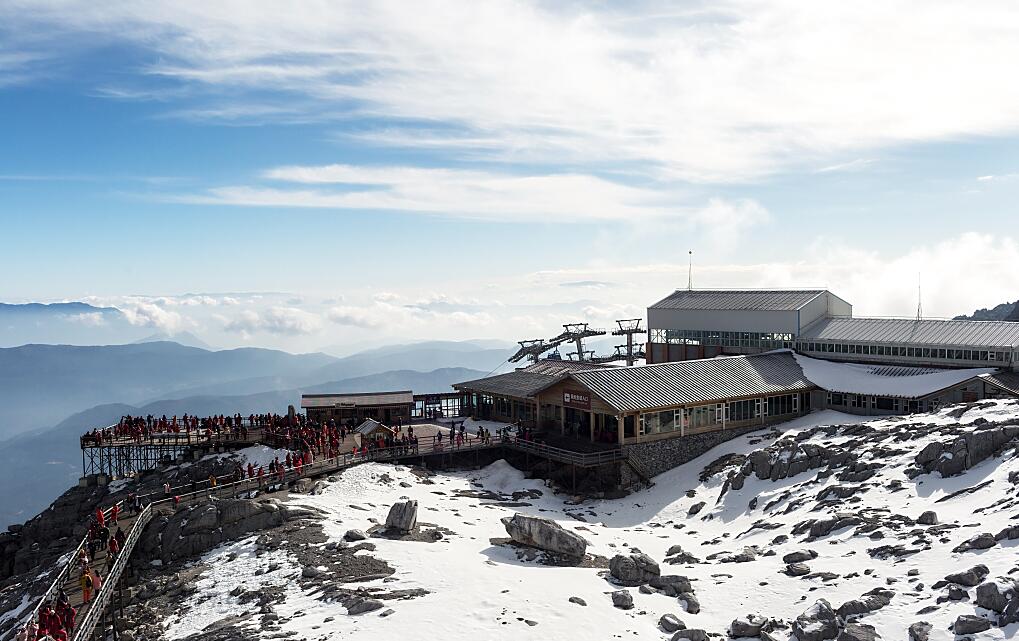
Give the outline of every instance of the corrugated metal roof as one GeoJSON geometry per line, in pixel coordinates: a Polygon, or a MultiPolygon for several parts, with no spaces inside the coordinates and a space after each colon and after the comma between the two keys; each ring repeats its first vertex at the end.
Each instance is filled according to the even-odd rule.
{"type": "Polygon", "coordinates": [[[507,373],[452,385],[454,389],[465,389],[500,396],[523,398],[530,398],[547,387],[565,378],[565,374],[554,376],[531,372],[522,369],[507,373]]]}
{"type": "Polygon", "coordinates": [[[1011,347],[1019,345],[1019,323],[1003,321],[979,321],[920,319],[852,318],[827,318],[808,327],[798,336],[801,341],[827,340],[845,342],[890,343],[928,345],[991,347],[1011,347]]]}
{"type": "Polygon", "coordinates": [[[522,369],[522,371],[553,376],[558,376],[564,373],[590,370],[603,368],[604,366],[600,364],[585,362],[567,360],[551,359],[543,359],[522,369]]]}
{"type": "Polygon", "coordinates": [[[815,387],[804,375],[803,371],[789,352],[683,361],[624,368],[610,368],[573,373],[571,377],[585,386],[617,410],[625,412],[725,400],[729,399],[806,390],[815,387]]]}
{"type": "Polygon", "coordinates": [[[994,373],[986,374],[980,376],[988,382],[1014,394],[1019,395],[1019,373],[998,371],[994,373]]]}
{"type": "Polygon", "coordinates": [[[394,430],[382,424],[378,421],[368,418],[354,430],[359,434],[364,435],[369,435],[377,431],[383,430],[394,434],[394,430]]]}
{"type": "Polygon", "coordinates": [[[312,408],[327,408],[341,406],[364,406],[385,405],[412,404],[414,400],[412,391],[394,391],[388,392],[350,393],[344,394],[314,394],[302,395],[301,407],[305,409],[312,408]]]}
{"type": "Polygon", "coordinates": [[[827,290],[678,290],[649,307],[656,309],[771,311],[793,311],[801,308],[827,290]]]}

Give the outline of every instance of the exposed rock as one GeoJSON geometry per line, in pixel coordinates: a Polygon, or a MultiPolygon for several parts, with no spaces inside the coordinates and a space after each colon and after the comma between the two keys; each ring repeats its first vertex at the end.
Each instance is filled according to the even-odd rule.
{"type": "Polygon", "coordinates": [[[788,553],[782,557],[783,562],[788,564],[795,563],[802,563],[816,558],[819,555],[813,550],[801,550],[788,553]]]}
{"type": "Polygon", "coordinates": [[[364,531],[357,529],[350,529],[343,535],[343,539],[350,542],[366,540],[368,538],[364,531]]]}
{"type": "Polygon", "coordinates": [[[990,571],[985,565],[981,564],[973,567],[965,571],[951,574],[945,576],[945,580],[951,583],[954,583],[968,587],[972,587],[980,584],[990,571]]]}
{"type": "Polygon", "coordinates": [[[684,629],[675,633],[672,637],[671,641],[707,641],[707,633],[702,629],[684,629]]]}
{"type": "Polygon", "coordinates": [[[611,593],[612,602],[614,607],[622,609],[633,609],[633,599],[631,594],[626,590],[619,590],[611,593]]]}
{"type": "Polygon", "coordinates": [[[960,615],[956,620],[953,626],[953,630],[956,635],[962,635],[978,633],[989,629],[992,625],[991,621],[981,617],[973,615],[960,615]]]}
{"type": "Polygon", "coordinates": [[[1001,593],[997,584],[993,582],[987,582],[978,586],[976,590],[976,597],[975,601],[977,605],[1000,614],[1003,612],[1008,604],[1008,600],[1005,595],[1001,593]]]}
{"type": "Polygon", "coordinates": [[[699,502],[690,506],[688,511],[688,515],[692,516],[697,514],[705,507],[706,503],[704,502],[699,502]]]}
{"type": "Polygon", "coordinates": [[[938,525],[938,518],[936,512],[930,510],[923,512],[917,520],[917,523],[921,525],[938,525]]]}
{"type": "Polygon", "coordinates": [[[982,550],[995,546],[997,542],[992,534],[988,533],[982,533],[967,540],[956,547],[953,551],[958,552],[962,552],[970,550],[982,550]]]}
{"type": "Polygon", "coordinates": [[[819,599],[809,608],[798,616],[793,623],[793,630],[799,641],[822,641],[836,638],[839,632],[838,617],[827,600],[819,599]]]}
{"type": "Polygon", "coordinates": [[[909,641],[929,641],[930,632],[933,626],[929,623],[925,622],[915,622],[908,627],[909,641]]]}
{"type": "Polygon", "coordinates": [[[416,500],[405,500],[393,504],[387,516],[385,524],[387,529],[395,530],[404,533],[411,532],[415,528],[417,523],[418,503],[416,500]]]}
{"type": "Polygon", "coordinates": [[[893,591],[877,588],[865,594],[861,598],[848,601],[840,606],[836,611],[839,616],[844,618],[857,615],[865,614],[879,609],[889,604],[894,593],[893,591]]]}
{"type": "Polygon", "coordinates": [[[353,615],[357,615],[377,610],[384,607],[384,602],[374,599],[364,599],[362,600],[356,600],[347,605],[348,614],[353,615]]]}
{"type": "Polygon", "coordinates": [[[759,637],[763,627],[768,619],[758,615],[750,615],[740,619],[734,619],[730,625],[730,636],[735,638],[746,637],[759,637]]]}
{"type": "Polygon", "coordinates": [[[684,593],[689,593],[693,590],[690,582],[687,577],[679,575],[664,575],[650,579],[648,585],[656,590],[669,596],[676,597],[684,593]]]}
{"type": "Polygon", "coordinates": [[[804,563],[790,563],[786,565],[785,573],[790,576],[804,576],[810,574],[811,571],[808,565],[804,563]]]}
{"type": "Polygon", "coordinates": [[[874,641],[880,638],[877,634],[873,626],[866,625],[855,623],[848,623],[842,630],[837,637],[837,641],[874,641]]]}
{"type": "Polygon", "coordinates": [[[673,633],[686,628],[685,623],[675,615],[671,614],[664,614],[659,620],[658,626],[667,633],[673,633]]]}
{"type": "Polygon", "coordinates": [[[684,592],[679,595],[678,599],[684,606],[687,613],[692,614],[698,614],[700,611],[700,602],[692,592],[684,592]]]}
{"type": "Polygon", "coordinates": [[[620,584],[632,586],[644,584],[660,576],[660,569],[658,564],[646,554],[640,553],[635,553],[628,556],[617,555],[611,559],[609,566],[611,576],[620,584]]]}
{"type": "Polygon", "coordinates": [[[587,606],[586,601],[580,597],[575,596],[571,596],[568,600],[570,602],[582,606],[587,606]]]}
{"type": "Polygon", "coordinates": [[[549,552],[558,555],[574,559],[581,559],[586,553],[587,541],[579,535],[568,531],[554,521],[538,517],[534,517],[517,513],[510,517],[503,517],[502,522],[509,536],[517,543],[549,552]]]}

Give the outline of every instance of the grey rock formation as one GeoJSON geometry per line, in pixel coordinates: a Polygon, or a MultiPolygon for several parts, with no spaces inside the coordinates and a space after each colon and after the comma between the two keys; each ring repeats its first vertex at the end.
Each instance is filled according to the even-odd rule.
{"type": "Polygon", "coordinates": [[[974,615],[960,615],[956,620],[953,626],[953,630],[956,635],[962,635],[979,633],[989,629],[992,625],[990,620],[974,615]]]}
{"type": "Polygon", "coordinates": [[[855,623],[848,623],[841,631],[837,637],[837,641],[874,641],[880,638],[877,634],[873,626],[855,623]]]}
{"type": "Polygon", "coordinates": [[[894,593],[890,590],[880,588],[876,588],[863,595],[860,599],[856,599],[845,602],[836,611],[839,616],[843,618],[869,613],[879,609],[889,604],[894,593]]]}
{"type": "Polygon", "coordinates": [[[304,511],[300,512],[281,507],[276,501],[258,501],[247,499],[223,499],[178,510],[171,515],[154,518],[147,527],[141,539],[139,549],[150,558],[158,558],[166,563],[176,560],[194,557],[226,541],[239,538],[248,533],[282,525],[288,518],[305,515],[304,511]]]}
{"type": "Polygon", "coordinates": [[[684,606],[687,613],[692,614],[698,614],[700,611],[700,603],[696,596],[691,592],[684,592],[679,595],[678,599],[684,606]]]}
{"type": "Polygon", "coordinates": [[[667,633],[673,633],[686,628],[685,623],[673,614],[664,614],[659,620],[659,627],[667,633]]]}
{"type": "Polygon", "coordinates": [[[366,540],[368,538],[364,531],[357,529],[350,529],[345,532],[343,539],[350,542],[366,540]]]}
{"type": "Polygon", "coordinates": [[[361,600],[357,600],[347,606],[348,614],[353,615],[357,615],[381,609],[386,605],[383,602],[375,599],[365,599],[361,600]]]}
{"type": "Polygon", "coordinates": [[[672,637],[671,641],[707,641],[708,637],[704,629],[684,629],[675,633],[672,637]]]}
{"type": "Polygon", "coordinates": [[[582,606],[587,606],[586,601],[580,597],[575,596],[571,596],[568,600],[570,602],[582,606]]]}
{"type": "Polygon", "coordinates": [[[783,556],[783,562],[788,564],[795,563],[801,563],[812,560],[819,555],[813,550],[800,550],[798,551],[790,552],[783,556]]]}
{"type": "Polygon", "coordinates": [[[693,591],[690,581],[687,577],[679,575],[662,575],[660,576],[651,578],[648,583],[650,587],[668,596],[677,597],[681,594],[685,593],[689,593],[693,591]]]}
{"type": "Polygon", "coordinates": [[[634,586],[648,583],[660,576],[659,564],[644,553],[634,553],[627,556],[617,555],[611,559],[609,566],[611,576],[620,584],[634,586]]]}
{"type": "Polygon", "coordinates": [[[997,584],[993,582],[987,582],[978,586],[976,590],[976,597],[975,601],[977,605],[1000,614],[1004,611],[1008,603],[1007,597],[1001,593],[997,584]]]}
{"type": "Polygon", "coordinates": [[[973,567],[965,571],[951,574],[945,576],[946,581],[968,587],[972,587],[977,585],[982,582],[989,572],[988,568],[984,565],[980,564],[973,567]]]}
{"type": "Polygon", "coordinates": [[[586,551],[587,541],[581,536],[566,530],[557,523],[548,519],[523,515],[518,512],[511,517],[503,517],[502,522],[511,539],[519,544],[539,549],[568,558],[579,559],[585,555],[586,551]]]}
{"type": "Polygon", "coordinates": [[[915,622],[909,626],[908,631],[909,637],[909,641],[929,641],[929,636],[933,626],[929,623],[925,622],[915,622]]]}
{"type": "Polygon", "coordinates": [[[405,500],[393,504],[387,516],[385,526],[389,529],[405,533],[410,532],[416,527],[417,522],[418,504],[416,500],[405,500]]]}
{"type": "Polygon", "coordinates": [[[938,525],[938,519],[937,514],[933,511],[924,511],[920,516],[917,521],[918,524],[925,525],[938,525]]]}
{"type": "Polygon", "coordinates": [[[612,602],[614,607],[622,609],[633,609],[633,599],[631,594],[626,590],[619,590],[611,593],[612,602]]]}
{"type": "Polygon", "coordinates": [[[824,599],[819,599],[808,609],[796,617],[792,627],[799,641],[822,641],[836,638],[839,632],[838,617],[828,601],[824,599]]]}
{"type": "Polygon", "coordinates": [[[734,619],[730,625],[730,636],[735,638],[746,637],[760,637],[762,629],[768,619],[758,615],[750,615],[740,619],[734,619]]]}
{"type": "Polygon", "coordinates": [[[785,573],[790,576],[804,576],[811,573],[811,571],[808,565],[804,563],[790,563],[786,565],[785,573]]]}

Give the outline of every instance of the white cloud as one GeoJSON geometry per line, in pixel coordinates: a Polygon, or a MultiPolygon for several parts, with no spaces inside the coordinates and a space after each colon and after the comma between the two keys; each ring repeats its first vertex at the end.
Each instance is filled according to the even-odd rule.
{"type": "Polygon", "coordinates": [[[250,310],[242,310],[235,316],[226,321],[224,327],[227,331],[240,333],[248,335],[261,332],[278,335],[286,335],[291,336],[312,334],[322,329],[322,322],[319,316],[313,313],[293,307],[279,306],[273,306],[260,311],[250,310]]]}
{"type": "Polygon", "coordinates": [[[174,311],[167,311],[164,307],[152,302],[130,302],[118,307],[130,324],[138,326],[155,328],[169,334],[173,334],[183,329],[185,321],[181,314],[174,311]]]}
{"type": "Polygon", "coordinates": [[[670,185],[656,184],[645,187],[631,186],[592,175],[574,174],[520,175],[482,171],[407,167],[369,167],[345,165],[279,167],[263,173],[266,179],[317,186],[313,189],[242,186],[219,187],[202,194],[170,197],[176,202],[241,206],[299,207],[350,210],[393,210],[459,218],[521,222],[570,221],[639,221],[651,218],[718,229],[725,225],[728,234],[770,220],[767,211],[757,202],[746,199],[731,201],[713,197],[704,205],[693,205],[690,196],[670,185]]]}
{"type": "Polygon", "coordinates": [[[329,309],[327,313],[327,318],[331,321],[337,324],[369,329],[383,326],[383,318],[378,314],[373,312],[369,309],[350,306],[337,306],[329,309]]]}
{"type": "MultiPolygon", "coordinates": [[[[16,73],[36,57],[126,41],[149,50],[151,62],[137,87],[106,88],[120,96],[140,95],[155,84],[187,86],[191,102],[175,109],[181,116],[240,121],[329,121],[369,115],[381,128],[354,134],[387,145],[419,146],[502,160],[575,164],[636,161],[670,176],[707,181],[748,180],[793,166],[814,167],[859,152],[903,144],[1016,132],[1019,121],[1019,85],[1006,81],[1019,54],[1019,17],[1011,0],[985,1],[977,7],[950,1],[892,1],[861,8],[851,3],[735,0],[714,3],[546,4],[535,2],[468,3],[436,0],[416,4],[412,12],[404,2],[330,2],[287,12],[270,2],[182,0],[170,3],[54,1],[47,4],[13,0],[0,5],[0,20],[13,43],[0,61],[16,73]]],[[[166,85],[152,88],[165,101],[166,85]]]]}
{"type": "Polygon", "coordinates": [[[81,313],[69,315],[67,319],[73,322],[90,327],[98,327],[106,325],[106,321],[102,312],[88,312],[84,313],[81,313]]]}

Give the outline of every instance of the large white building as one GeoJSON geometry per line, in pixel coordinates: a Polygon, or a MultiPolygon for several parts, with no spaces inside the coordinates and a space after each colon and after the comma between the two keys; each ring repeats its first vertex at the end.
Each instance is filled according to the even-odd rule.
{"type": "Polygon", "coordinates": [[[967,321],[923,319],[853,318],[851,304],[826,290],[678,290],[648,308],[649,340],[646,351],[649,364],[735,354],[751,354],[778,348],[791,348],[803,354],[828,360],[944,368],[992,367],[1013,370],[1019,365],[1019,323],[1004,321],[967,321]]]}

